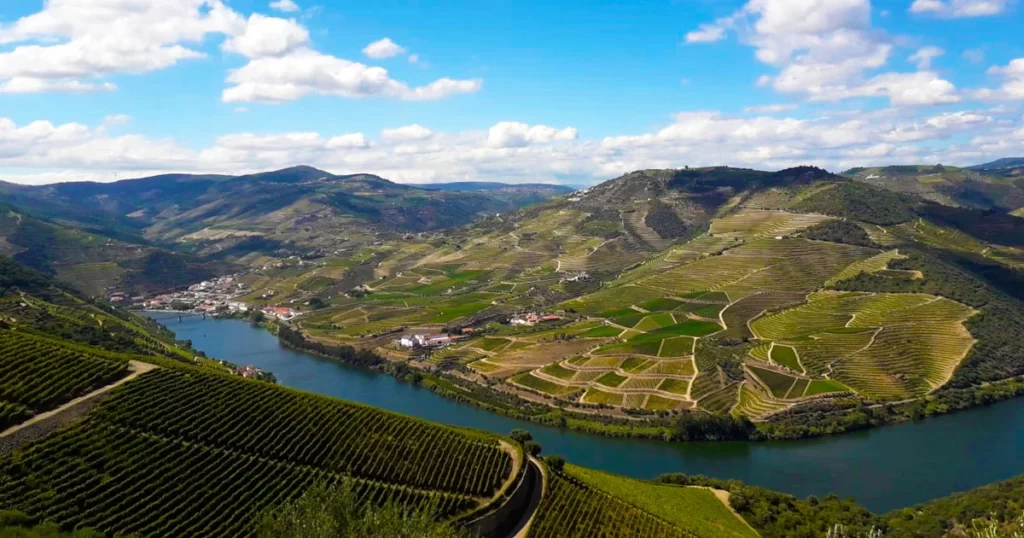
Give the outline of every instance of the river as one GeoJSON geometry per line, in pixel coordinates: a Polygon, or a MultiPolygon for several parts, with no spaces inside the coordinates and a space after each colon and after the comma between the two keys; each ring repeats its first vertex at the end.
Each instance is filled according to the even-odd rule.
{"type": "Polygon", "coordinates": [[[874,512],[882,513],[1024,473],[1024,398],[914,423],[818,439],[762,443],[668,443],[657,441],[612,438],[563,430],[505,417],[450,400],[387,375],[366,371],[282,347],[274,336],[241,320],[188,317],[179,322],[176,315],[148,314],[210,356],[271,371],[284,386],[363,403],[441,423],[507,434],[513,428],[529,429],[546,454],[560,454],[572,463],[647,480],[663,473],[678,472],[733,479],[800,496],[834,494],[854,498],[874,512]]]}

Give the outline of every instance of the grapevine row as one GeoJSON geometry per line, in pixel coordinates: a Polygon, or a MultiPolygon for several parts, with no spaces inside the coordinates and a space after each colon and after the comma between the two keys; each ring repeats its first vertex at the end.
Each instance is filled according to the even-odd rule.
{"type": "Polygon", "coordinates": [[[0,400],[21,405],[36,413],[48,410],[124,376],[127,372],[128,361],[95,356],[29,336],[20,335],[10,331],[0,331],[0,400]]]}
{"type": "Polygon", "coordinates": [[[347,474],[361,478],[486,498],[496,493],[511,472],[512,460],[493,438],[471,434],[366,407],[219,375],[160,370],[144,375],[106,400],[96,411],[96,416],[112,423],[168,437],[347,474]]]}
{"type": "Polygon", "coordinates": [[[552,472],[549,478],[549,490],[535,517],[529,532],[529,538],[610,538],[624,536],[639,536],[655,538],[692,538],[693,535],[649,513],[621,500],[598,491],[577,480],[562,473],[552,472]]]}
{"type": "MultiPolygon", "coordinates": [[[[305,466],[279,462],[230,451],[172,440],[91,419],[49,437],[17,458],[0,459],[0,506],[25,512],[70,528],[77,526],[93,527],[109,535],[128,534],[163,537],[192,536],[251,536],[263,510],[297,498],[314,482],[337,483],[342,476],[305,466]]],[[[354,486],[359,499],[377,504],[390,500],[411,508],[434,506],[443,518],[476,506],[472,497],[438,493],[360,480],[354,486]]]]}

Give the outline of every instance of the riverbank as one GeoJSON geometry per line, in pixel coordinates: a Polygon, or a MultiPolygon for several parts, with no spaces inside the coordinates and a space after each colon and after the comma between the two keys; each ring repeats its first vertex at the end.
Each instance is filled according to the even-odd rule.
{"type": "Polygon", "coordinates": [[[567,409],[560,403],[541,403],[456,376],[431,372],[387,359],[369,351],[311,341],[300,330],[274,323],[281,343],[295,349],[356,366],[368,367],[427,388],[442,396],[510,417],[544,425],[609,436],[690,442],[703,441],[783,441],[821,437],[894,425],[995,403],[1024,395],[1024,376],[964,389],[945,389],[918,400],[886,404],[867,405],[855,398],[821,399],[780,414],[768,421],[755,424],[745,417],[686,412],[671,414],[654,414],[624,418],[596,413],[584,413],[567,409]]]}
{"type": "Polygon", "coordinates": [[[1024,400],[1019,399],[920,421],[826,437],[778,442],[668,443],[656,440],[598,435],[515,419],[443,397],[425,387],[398,380],[392,376],[350,366],[285,347],[267,331],[241,320],[185,319],[179,323],[176,317],[165,320],[167,327],[209,355],[275,372],[281,385],[361,403],[441,423],[505,434],[514,429],[529,429],[546,454],[558,454],[579,465],[641,479],[651,479],[669,472],[736,480],[801,497],[834,494],[853,498],[877,514],[1024,474],[1024,400]]]}

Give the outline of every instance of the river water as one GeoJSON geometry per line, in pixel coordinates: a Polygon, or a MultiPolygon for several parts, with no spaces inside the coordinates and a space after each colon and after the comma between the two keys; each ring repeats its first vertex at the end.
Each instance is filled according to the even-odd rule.
{"type": "Polygon", "coordinates": [[[800,496],[834,494],[855,499],[873,511],[882,513],[1024,473],[1024,398],[914,423],[818,439],[763,443],[680,443],[612,438],[563,430],[512,419],[453,401],[385,375],[359,369],[282,347],[274,336],[241,320],[188,317],[179,322],[177,315],[148,314],[210,356],[271,371],[284,386],[363,403],[441,423],[506,434],[516,427],[530,430],[546,454],[560,454],[572,463],[647,480],[668,471],[735,479],[800,496]]]}

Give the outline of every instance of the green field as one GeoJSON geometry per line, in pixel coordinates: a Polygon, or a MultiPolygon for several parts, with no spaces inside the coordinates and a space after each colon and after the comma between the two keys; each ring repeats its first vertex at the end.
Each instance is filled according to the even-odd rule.
{"type": "Polygon", "coordinates": [[[791,388],[797,380],[795,377],[771,370],[756,367],[748,365],[749,370],[761,381],[774,397],[779,398],[785,398],[791,388]]]}
{"type": "Polygon", "coordinates": [[[796,352],[792,347],[780,345],[776,345],[770,349],[770,359],[778,364],[802,373],[804,370],[800,363],[796,352]]]}
{"type": "Polygon", "coordinates": [[[613,372],[609,372],[597,379],[597,383],[610,387],[617,387],[628,379],[613,372]]]}
{"type": "Polygon", "coordinates": [[[589,486],[602,491],[619,499],[624,499],[639,508],[700,537],[737,537],[752,538],[758,535],[740,518],[731,512],[710,490],[698,488],[661,485],[609,474],[569,464],[566,469],[568,475],[578,479],[589,486]]]}

